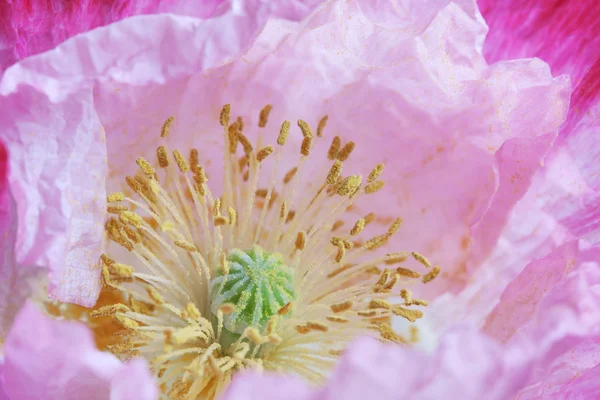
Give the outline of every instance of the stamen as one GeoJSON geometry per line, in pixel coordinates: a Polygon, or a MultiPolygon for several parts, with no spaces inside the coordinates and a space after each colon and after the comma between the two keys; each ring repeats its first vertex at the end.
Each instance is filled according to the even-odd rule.
{"type": "Polygon", "coordinates": [[[180,171],[183,173],[185,173],[189,171],[189,165],[188,165],[186,160],[185,159],[178,150],[173,150],[173,155],[175,159],[180,171]]]}
{"type": "Polygon", "coordinates": [[[318,124],[317,131],[317,137],[322,137],[322,134],[324,129],[326,125],[328,120],[328,116],[326,114],[325,116],[321,118],[318,124]]]}
{"type": "Polygon", "coordinates": [[[433,268],[428,274],[424,275],[422,279],[423,283],[427,283],[431,281],[437,277],[440,271],[440,267],[437,266],[433,268]]]}
{"type": "Polygon", "coordinates": [[[120,202],[124,200],[124,194],[121,192],[111,193],[107,198],[107,202],[120,202]]]}
{"type": "Polygon", "coordinates": [[[384,169],[384,163],[380,163],[376,165],[376,166],[371,172],[368,176],[367,181],[369,183],[371,183],[375,181],[382,173],[384,169]]]}
{"type": "Polygon", "coordinates": [[[272,109],[272,105],[266,105],[260,112],[259,118],[259,122],[258,126],[262,128],[263,127],[265,127],[268,121],[268,118],[270,113],[272,109]]]}
{"type": "Polygon", "coordinates": [[[431,267],[431,263],[430,262],[426,257],[421,254],[417,252],[412,252],[411,254],[416,261],[417,261],[427,268],[429,268],[431,267]]]}
{"type": "Polygon", "coordinates": [[[341,145],[341,140],[339,136],[335,136],[332,141],[331,145],[328,151],[328,159],[331,160],[335,160],[338,156],[341,145]]]}
{"type": "Polygon", "coordinates": [[[365,224],[365,220],[364,218],[360,218],[355,224],[350,233],[351,235],[355,236],[361,233],[364,228],[365,224]]]}
{"type": "Polygon", "coordinates": [[[314,137],[311,130],[309,126],[306,122],[302,120],[298,120],[298,125],[300,128],[305,139],[307,138],[311,138],[312,139],[314,137]]]}
{"type": "Polygon", "coordinates": [[[139,157],[136,161],[138,165],[144,174],[149,177],[154,177],[155,175],[155,171],[153,167],[143,158],[139,157]]]}
{"type": "Polygon", "coordinates": [[[338,160],[336,160],[332,166],[328,174],[326,181],[328,184],[332,185],[336,183],[341,173],[342,169],[342,162],[338,160]]]}
{"type": "Polygon", "coordinates": [[[285,145],[289,133],[290,125],[290,121],[285,120],[282,124],[279,135],[277,139],[277,144],[281,146],[285,145]]]}
{"type": "Polygon", "coordinates": [[[271,145],[267,146],[258,151],[256,158],[259,163],[261,162],[269,156],[273,151],[273,149],[271,145]]]}
{"type": "Polygon", "coordinates": [[[337,159],[342,162],[347,160],[351,154],[355,147],[355,143],[351,141],[350,141],[340,150],[337,156],[337,159]]]}
{"type": "Polygon", "coordinates": [[[220,115],[219,121],[220,121],[221,126],[225,127],[229,125],[230,112],[231,108],[230,104],[225,104],[222,109],[220,115]]]}

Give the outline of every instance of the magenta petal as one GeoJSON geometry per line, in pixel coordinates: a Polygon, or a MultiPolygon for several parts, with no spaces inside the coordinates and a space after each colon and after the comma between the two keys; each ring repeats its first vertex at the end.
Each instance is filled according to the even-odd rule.
{"type": "Polygon", "coordinates": [[[106,400],[110,392],[111,400],[125,400],[133,387],[137,387],[137,398],[145,400],[155,400],[157,392],[144,360],[124,365],[112,354],[101,352],[96,349],[91,331],[79,322],[55,321],[45,316],[29,302],[21,310],[5,343],[5,362],[3,366],[2,376],[5,390],[12,400],[78,400],[83,399],[106,400]]]}

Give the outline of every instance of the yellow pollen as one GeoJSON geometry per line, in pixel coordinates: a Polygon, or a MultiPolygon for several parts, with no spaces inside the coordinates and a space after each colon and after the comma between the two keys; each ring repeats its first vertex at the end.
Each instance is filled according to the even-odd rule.
{"type": "Polygon", "coordinates": [[[409,256],[410,255],[406,252],[398,252],[394,253],[387,253],[385,263],[389,265],[399,263],[406,261],[409,256]]]}
{"type": "Polygon", "coordinates": [[[382,272],[379,279],[375,284],[376,286],[380,286],[385,284],[389,278],[390,276],[390,270],[386,268],[382,272]]]}
{"type": "Polygon", "coordinates": [[[389,238],[389,235],[379,235],[367,241],[364,246],[369,250],[374,250],[386,244],[389,238]]]}
{"type": "Polygon", "coordinates": [[[301,153],[303,156],[307,156],[309,155],[312,144],[312,137],[308,136],[306,136],[303,140],[301,146],[301,153]]]}
{"type": "Polygon", "coordinates": [[[426,257],[421,254],[417,252],[412,252],[411,254],[416,261],[417,261],[427,268],[429,268],[431,267],[431,263],[430,262],[426,257]]]}
{"type": "Polygon", "coordinates": [[[375,218],[375,214],[372,212],[368,214],[364,217],[365,223],[365,225],[367,225],[372,222],[375,218]]]}
{"type": "Polygon", "coordinates": [[[118,263],[114,263],[109,266],[109,270],[110,272],[123,278],[131,278],[134,272],[134,268],[130,266],[124,264],[118,263]]]}
{"type": "Polygon", "coordinates": [[[364,228],[365,224],[365,220],[364,218],[360,218],[355,224],[351,231],[350,232],[351,235],[355,236],[361,233],[364,228]]]}
{"type": "Polygon", "coordinates": [[[110,213],[115,214],[119,214],[124,211],[126,211],[128,210],[127,206],[123,206],[120,205],[116,206],[108,206],[107,208],[107,212],[110,213]]]}
{"type": "Polygon", "coordinates": [[[384,181],[380,180],[370,183],[365,186],[365,191],[367,194],[371,194],[375,193],[384,187],[385,183],[384,181]]]}
{"type": "Polygon", "coordinates": [[[340,150],[337,156],[337,159],[341,161],[345,161],[348,159],[355,147],[355,143],[352,141],[350,141],[340,150]]]}
{"type": "Polygon", "coordinates": [[[256,157],[258,162],[261,162],[269,156],[273,151],[273,147],[269,145],[263,148],[258,151],[256,157]]]}
{"type": "Polygon", "coordinates": [[[92,311],[90,315],[93,317],[108,316],[114,316],[116,313],[121,312],[125,312],[129,311],[129,309],[126,305],[116,303],[118,304],[107,305],[109,306],[100,307],[99,309],[92,311]]]}
{"type": "Polygon", "coordinates": [[[387,235],[389,235],[390,236],[396,234],[399,229],[402,223],[402,219],[401,218],[397,218],[392,224],[388,230],[387,235]]]}
{"type": "Polygon", "coordinates": [[[133,212],[129,211],[122,211],[119,215],[119,220],[125,224],[131,224],[135,226],[136,227],[138,227],[142,225],[144,221],[143,220],[140,216],[133,212]]]}
{"type": "Polygon", "coordinates": [[[237,218],[237,214],[235,210],[230,205],[228,208],[229,224],[233,226],[234,225],[235,225],[237,218]]]}
{"type": "Polygon", "coordinates": [[[161,129],[161,137],[164,138],[168,137],[170,128],[174,120],[174,117],[172,116],[165,121],[161,129]]]}
{"type": "Polygon", "coordinates": [[[283,181],[285,185],[286,184],[289,183],[292,179],[296,173],[298,169],[298,167],[294,167],[290,169],[286,174],[283,181]]]}
{"type": "Polygon", "coordinates": [[[293,302],[288,302],[282,307],[277,311],[278,315],[283,315],[287,314],[292,310],[293,306],[293,302]]]}
{"type": "Polygon", "coordinates": [[[120,202],[124,200],[124,194],[121,192],[111,193],[107,198],[107,202],[120,202]]]}
{"type": "Polygon", "coordinates": [[[328,151],[328,159],[331,160],[335,160],[338,156],[341,145],[341,140],[339,136],[335,136],[332,141],[331,145],[328,151]]]}
{"type": "Polygon", "coordinates": [[[216,198],[214,202],[213,211],[213,215],[216,217],[220,215],[221,201],[219,198],[216,198]]]}
{"type": "Polygon", "coordinates": [[[322,134],[324,129],[326,125],[328,120],[328,116],[326,115],[320,119],[320,120],[318,124],[317,131],[317,137],[322,137],[322,134]]]}
{"type": "Polygon", "coordinates": [[[146,286],[146,291],[149,296],[153,302],[159,305],[165,303],[164,299],[153,286],[146,286]]]}
{"type": "Polygon", "coordinates": [[[424,275],[422,279],[423,283],[427,283],[431,281],[437,277],[440,271],[440,267],[436,266],[428,273],[429,274],[424,275]]]}
{"type": "Polygon", "coordinates": [[[165,146],[159,146],[157,149],[157,157],[159,165],[162,168],[167,168],[169,164],[167,152],[165,146]]]}
{"type": "Polygon", "coordinates": [[[139,157],[136,161],[138,165],[144,174],[149,177],[154,177],[155,173],[155,172],[154,168],[144,159],[145,158],[139,157]]]}
{"type": "Polygon", "coordinates": [[[353,302],[349,300],[343,302],[334,304],[333,303],[330,307],[331,309],[334,313],[338,313],[346,311],[351,309],[353,304],[353,302]]]}
{"type": "Polygon", "coordinates": [[[382,163],[378,163],[368,176],[367,181],[369,183],[371,183],[375,181],[382,173],[384,169],[384,164],[382,163]]]}
{"type": "Polygon", "coordinates": [[[396,271],[399,275],[411,278],[418,278],[422,275],[417,272],[409,269],[398,267],[396,270],[396,271]]]}
{"type": "Polygon", "coordinates": [[[404,318],[411,322],[415,322],[418,319],[423,317],[423,315],[422,311],[418,310],[414,310],[405,308],[403,307],[397,306],[392,308],[392,312],[396,315],[404,318]]]}
{"type": "Polygon", "coordinates": [[[185,159],[178,150],[173,150],[173,155],[178,166],[180,171],[183,173],[185,173],[189,171],[189,165],[188,165],[186,160],[185,159]]]}
{"type": "Polygon", "coordinates": [[[290,121],[286,120],[282,124],[277,140],[277,144],[281,146],[285,145],[289,133],[290,127],[290,121]]]}
{"type": "Polygon", "coordinates": [[[298,123],[297,123],[300,128],[305,139],[308,138],[313,138],[313,135],[311,130],[309,126],[306,122],[302,120],[298,120],[298,123]]]}
{"type": "Polygon", "coordinates": [[[173,243],[177,246],[189,252],[196,252],[197,250],[197,248],[195,246],[188,242],[183,240],[177,240],[173,243]]]}
{"type": "Polygon", "coordinates": [[[308,329],[317,331],[326,332],[329,330],[328,326],[324,324],[317,321],[308,321],[307,324],[306,323],[308,329]]]}
{"type": "Polygon", "coordinates": [[[266,105],[260,112],[259,118],[259,122],[258,126],[261,127],[265,127],[268,121],[268,118],[270,113],[272,109],[272,105],[266,105]]]}
{"type": "Polygon", "coordinates": [[[125,316],[116,313],[115,318],[124,328],[132,330],[135,330],[139,327],[138,323],[131,319],[125,316]]]}
{"type": "Polygon", "coordinates": [[[337,160],[336,160],[333,165],[332,165],[327,177],[326,182],[331,185],[335,184],[340,176],[342,169],[343,165],[341,161],[337,160]]]}
{"type": "Polygon", "coordinates": [[[380,299],[373,299],[369,304],[369,309],[390,309],[391,305],[388,301],[380,299]]]}
{"type": "Polygon", "coordinates": [[[236,120],[236,122],[232,124],[228,127],[228,132],[229,150],[231,154],[235,154],[236,152],[237,146],[239,139],[239,132],[242,130],[239,128],[239,124],[236,120]]]}
{"type": "Polygon", "coordinates": [[[340,316],[328,316],[325,318],[329,321],[337,323],[347,323],[351,321],[348,318],[340,316]]]}
{"type": "Polygon", "coordinates": [[[287,208],[287,204],[285,200],[284,200],[281,205],[280,210],[280,219],[284,219],[286,214],[287,208]]]}
{"type": "Polygon", "coordinates": [[[335,259],[336,263],[340,263],[343,259],[345,255],[346,251],[345,250],[345,246],[341,243],[337,245],[338,249],[335,259]]]}
{"type": "Polygon", "coordinates": [[[231,108],[230,104],[225,104],[222,109],[220,115],[219,121],[220,121],[221,126],[225,127],[229,125],[230,112],[231,108]]]}
{"type": "Polygon", "coordinates": [[[238,116],[236,120],[237,126],[238,124],[238,128],[241,132],[244,128],[244,124],[243,120],[241,116],[238,116]]]}
{"type": "Polygon", "coordinates": [[[351,175],[343,180],[341,186],[337,190],[337,194],[341,196],[352,195],[360,186],[363,178],[359,175],[351,175]]]}
{"type": "Polygon", "coordinates": [[[190,169],[193,171],[197,170],[196,169],[199,165],[199,159],[198,150],[196,149],[191,149],[190,152],[190,169]]]}
{"type": "Polygon", "coordinates": [[[247,157],[252,153],[253,149],[253,147],[248,138],[240,132],[238,130],[238,139],[242,146],[247,157]]]}
{"type": "Polygon", "coordinates": [[[299,231],[301,232],[298,232],[295,243],[296,249],[301,250],[302,250],[305,248],[306,240],[306,233],[303,231],[299,231]]]}

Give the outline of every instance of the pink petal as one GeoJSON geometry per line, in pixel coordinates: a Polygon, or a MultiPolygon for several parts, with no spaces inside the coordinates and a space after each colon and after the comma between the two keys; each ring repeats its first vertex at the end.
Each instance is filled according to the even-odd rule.
{"type": "Polygon", "coordinates": [[[600,12],[596,0],[477,0],[482,14],[491,29],[484,46],[485,57],[491,62],[502,60],[529,57],[538,57],[549,63],[554,74],[569,74],[576,88],[587,71],[599,58],[598,51],[589,51],[585,49],[596,49],[600,44],[600,12]]]}
{"type": "Polygon", "coordinates": [[[100,120],[92,95],[92,87],[96,81],[108,82],[108,86],[129,83],[133,86],[148,85],[168,79],[173,80],[214,67],[237,55],[263,26],[271,12],[295,18],[310,9],[295,2],[287,2],[272,6],[261,3],[242,11],[230,9],[214,19],[204,21],[168,15],[132,18],[76,37],[51,51],[22,61],[9,69],[0,83],[0,108],[6,110],[0,122],[11,157],[9,181],[19,214],[16,248],[17,262],[48,267],[52,271],[50,295],[60,300],[91,306],[100,292],[99,269],[96,265],[101,250],[105,207],[106,152],[104,132],[101,125],[112,122],[100,120]],[[222,36],[223,29],[227,29],[232,33],[222,36]],[[190,52],[190,43],[198,50],[190,52]]]}
{"type": "Polygon", "coordinates": [[[310,389],[303,380],[298,378],[272,374],[259,374],[255,372],[246,372],[236,376],[222,398],[222,400],[251,400],[255,399],[276,400],[305,400],[314,399],[315,391],[310,389]]]}
{"type": "Polygon", "coordinates": [[[212,15],[222,0],[207,0],[197,1],[181,0],[151,1],[127,0],[103,0],[90,2],[81,0],[49,0],[41,1],[7,0],[0,5],[0,21],[4,21],[0,26],[0,42],[3,46],[0,50],[0,73],[10,65],[23,58],[49,50],[70,37],[97,27],[106,25],[133,15],[163,12],[169,12],[184,15],[190,15],[207,18],[212,15]]]}
{"type": "Polygon", "coordinates": [[[144,360],[124,365],[111,354],[101,352],[96,349],[91,332],[82,323],[51,320],[36,309],[34,305],[27,303],[19,314],[5,344],[5,360],[2,373],[4,388],[11,400],[30,400],[36,399],[52,400],[107,399],[110,393],[111,400],[123,400],[136,387],[136,398],[144,400],[155,400],[158,394],[144,360]]]}

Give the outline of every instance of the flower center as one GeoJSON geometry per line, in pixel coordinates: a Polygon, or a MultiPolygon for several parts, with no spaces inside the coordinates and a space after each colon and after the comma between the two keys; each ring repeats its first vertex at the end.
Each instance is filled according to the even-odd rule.
{"type": "Polygon", "coordinates": [[[211,310],[213,315],[217,316],[219,308],[228,303],[236,310],[224,317],[224,327],[231,332],[241,334],[247,327],[254,327],[263,330],[272,316],[277,315],[280,309],[295,299],[295,293],[293,285],[293,271],[283,263],[283,256],[278,253],[270,254],[266,252],[256,244],[252,249],[245,251],[233,249],[228,256],[226,269],[218,271],[217,275],[211,282],[212,299],[211,310]]]}
{"type": "MultiPolygon", "coordinates": [[[[433,280],[441,270],[417,252],[381,252],[401,226],[401,219],[381,220],[373,212],[354,219],[348,215],[358,197],[378,194],[385,184],[380,178],[385,166],[377,163],[366,178],[358,174],[341,174],[356,145],[351,141],[344,144],[339,136],[333,138],[329,147],[322,148],[328,165],[306,172],[312,151],[322,144],[326,117],[320,119],[315,136],[306,121],[297,121],[301,136],[299,163],[284,171],[281,166],[292,158],[285,151],[291,127],[289,120],[282,123],[275,145],[255,148],[245,134],[242,118],[230,121],[231,108],[227,104],[219,115],[225,143],[222,196],[216,197],[207,184],[208,177],[194,148],[186,159],[177,149],[170,153],[167,148],[173,117],[166,121],[160,133],[166,144],[159,146],[155,164],[138,157],[139,174],[125,179],[124,190],[108,196],[110,217],[104,226],[111,244],[102,258],[105,289],[121,292],[127,301],[98,307],[91,315],[98,317],[112,316],[122,327],[118,342],[109,346],[109,350],[125,358],[141,355],[150,360],[165,398],[213,398],[227,385],[236,370],[251,368],[294,372],[318,384],[349,341],[361,334],[378,335],[382,341],[401,343],[409,342],[391,328],[391,317],[399,316],[413,322],[424,314],[417,307],[427,306],[427,301],[414,298],[410,289],[397,286],[433,280]],[[115,244],[127,250],[119,263],[107,254],[117,254],[115,244]],[[423,275],[410,266],[396,266],[412,259],[416,266],[430,271],[423,275]]],[[[263,136],[271,109],[269,105],[260,112],[258,138],[263,136]]]]}

